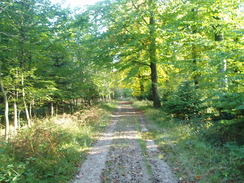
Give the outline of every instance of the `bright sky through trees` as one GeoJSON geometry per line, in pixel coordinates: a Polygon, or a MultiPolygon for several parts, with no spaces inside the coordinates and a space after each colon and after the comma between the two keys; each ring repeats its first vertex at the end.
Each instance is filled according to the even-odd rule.
{"type": "Polygon", "coordinates": [[[73,9],[76,8],[82,7],[86,5],[90,5],[94,4],[99,1],[102,1],[100,0],[50,0],[54,3],[59,3],[63,5],[64,7],[68,7],[68,6],[73,9]]]}

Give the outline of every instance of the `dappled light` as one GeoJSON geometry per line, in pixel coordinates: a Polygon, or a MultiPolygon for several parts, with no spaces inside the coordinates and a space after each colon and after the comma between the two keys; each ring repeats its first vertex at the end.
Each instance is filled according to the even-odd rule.
{"type": "Polygon", "coordinates": [[[88,153],[88,156],[85,162],[80,166],[79,173],[75,178],[74,183],[84,182],[88,180],[92,182],[108,182],[112,181],[125,182],[147,182],[151,180],[164,180],[165,182],[172,183],[176,182],[174,179],[170,169],[166,163],[162,160],[158,158],[162,157],[162,156],[153,140],[147,140],[145,143],[145,149],[142,149],[143,145],[142,137],[138,128],[140,126],[145,126],[145,122],[139,111],[127,103],[120,103],[118,111],[113,115],[112,124],[98,139],[97,143],[92,147],[88,153]],[[151,161],[146,160],[143,154],[147,154],[151,161]],[[153,175],[148,172],[154,171],[153,175]],[[94,163],[97,166],[91,167],[94,163]],[[87,174],[88,170],[90,174],[87,174]]]}
{"type": "MultiPolygon", "coordinates": [[[[0,5],[0,167],[0,182],[67,182],[76,175],[78,166],[85,161],[88,148],[91,156],[103,156],[107,169],[100,165],[101,176],[104,182],[163,182],[163,172],[155,166],[159,165],[167,169],[161,161],[151,160],[140,162],[150,157],[150,153],[162,156],[161,160],[169,158],[170,165],[175,167],[178,182],[242,182],[243,178],[244,113],[244,70],[243,59],[244,41],[243,30],[244,4],[242,0],[105,0],[63,0],[1,0],[0,5]],[[104,145],[92,148],[99,138],[104,145]],[[137,165],[135,176],[129,160],[137,165]],[[108,154],[118,159],[105,160],[108,154]],[[160,172],[154,178],[150,174],[154,171],[160,172]],[[111,162],[116,162],[117,168],[112,169],[111,162]],[[123,150],[121,157],[114,154],[118,149],[118,154],[123,150]],[[109,146],[110,141],[120,144],[109,146]],[[122,167],[118,160],[129,166],[122,167]],[[151,123],[158,126],[149,128],[151,123]],[[156,146],[160,147],[160,152],[156,151],[156,146]],[[133,146],[138,146],[139,153],[133,146]],[[141,161],[133,159],[134,155],[141,161]],[[148,166],[152,169],[147,172],[148,166]],[[121,169],[126,171],[121,174],[121,169]],[[111,126],[117,130],[111,130],[111,126]],[[130,148],[126,149],[127,144],[130,148]]],[[[88,178],[96,182],[100,178],[88,178]]],[[[92,166],[97,165],[94,160],[92,166]]]]}

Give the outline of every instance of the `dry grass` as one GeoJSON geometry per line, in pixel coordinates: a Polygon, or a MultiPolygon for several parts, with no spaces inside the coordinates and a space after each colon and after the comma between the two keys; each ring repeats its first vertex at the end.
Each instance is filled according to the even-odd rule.
{"type": "Polygon", "coordinates": [[[56,182],[68,182],[77,171],[77,167],[86,155],[86,149],[92,145],[96,139],[95,137],[106,128],[106,127],[110,122],[110,117],[113,107],[108,108],[104,105],[102,106],[94,106],[81,111],[76,112],[75,115],[65,114],[39,120],[30,128],[22,128],[16,134],[12,136],[7,144],[3,140],[0,144],[0,152],[1,150],[0,159],[0,182],[56,182]]]}

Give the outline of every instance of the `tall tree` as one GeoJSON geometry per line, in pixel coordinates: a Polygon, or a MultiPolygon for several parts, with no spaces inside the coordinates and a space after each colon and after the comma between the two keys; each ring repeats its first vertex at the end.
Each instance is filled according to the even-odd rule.
{"type": "Polygon", "coordinates": [[[151,75],[152,89],[153,99],[153,103],[154,107],[161,107],[161,104],[158,89],[158,77],[156,52],[156,32],[155,17],[156,5],[154,1],[153,0],[149,0],[148,2],[148,6],[150,13],[148,28],[149,30],[149,41],[150,39],[149,47],[150,63],[151,75]]]}
{"type": "Polygon", "coordinates": [[[5,108],[5,114],[4,112],[5,122],[5,139],[8,140],[9,132],[9,105],[7,92],[4,87],[3,79],[2,78],[2,64],[0,61],[0,85],[1,91],[3,95],[5,108]]]}
{"type": "MultiPolygon", "coordinates": [[[[99,16],[105,20],[102,23],[106,22],[107,30],[104,34],[108,35],[110,45],[113,45],[111,50],[111,54],[113,54],[116,66],[118,70],[124,70],[128,72],[128,77],[132,77],[135,79],[138,75],[140,68],[144,68],[147,67],[151,72],[151,90],[153,102],[155,107],[160,107],[161,105],[158,89],[157,57],[157,45],[156,22],[161,20],[155,21],[155,12],[157,12],[157,3],[154,1],[141,1],[125,0],[117,2],[117,1],[106,4],[105,2],[103,7],[99,6],[94,7],[96,16],[99,16]]],[[[94,9],[89,11],[94,12],[94,9]]]]}

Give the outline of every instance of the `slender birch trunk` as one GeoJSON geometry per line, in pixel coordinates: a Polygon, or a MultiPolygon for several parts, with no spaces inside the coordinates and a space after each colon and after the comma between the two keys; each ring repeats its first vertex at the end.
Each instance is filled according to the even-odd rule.
{"type": "Polygon", "coordinates": [[[22,98],[24,106],[26,117],[28,125],[29,126],[33,125],[31,124],[31,120],[30,117],[29,112],[26,101],[25,96],[24,81],[24,77],[22,73],[21,83],[22,85],[22,98]]]}
{"type": "Polygon", "coordinates": [[[17,129],[18,129],[18,110],[17,103],[18,102],[14,101],[14,128],[17,129]]]}
{"type": "MultiPolygon", "coordinates": [[[[192,56],[193,68],[194,78],[193,76],[195,87],[195,89],[198,89],[199,87],[199,77],[197,73],[198,68],[197,67],[197,47],[194,41],[195,40],[192,40],[193,44],[192,42],[192,56]]],[[[194,7],[192,10],[193,14],[193,19],[195,23],[196,19],[196,17],[195,19],[197,12],[197,11],[194,7]]],[[[193,25],[192,32],[193,35],[197,33],[197,29],[195,25],[193,25]]]]}
{"type": "Polygon", "coordinates": [[[51,116],[54,116],[54,106],[52,101],[50,105],[51,105],[50,107],[51,109],[50,108],[51,112],[51,116]]]}
{"type": "Polygon", "coordinates": [[[7,141],[9,137],[9,105],[8,100],[7,93],[4,88],[2,81],[1,74],[1,64],[0,67],[0,85],[4,100],[5,108],[5,114],[4,112],[5,116],[5,140],[7,141]]]}
{"type": "MultiPolygon", "coordinates": [[[[228,78],[227,74],[224,74],[224,78],[222,74],[221,74],[220,79],[219,89],[226,89],[227,91],[228,87],[228,78]]],[[[221,68],[219,69],[219,73],[225,73],[226,73],[227,69],[227,63],[226,59],[223,59],[221,62],[220,66],[221,68]]],[[[219,42],[223,41],[224,38],[222,34],[220,33],[222,32],[216,32],[214,36],[215,36],[214,39],[215,37],[215,41],[219,42]]],[[[213,17],[217,20],[220,20],[220,18],[218,17],[213,17]]],[[[214,27],[214,29],[215,29],[216,31],[216,28],[219,26],[214,27]]]]}

